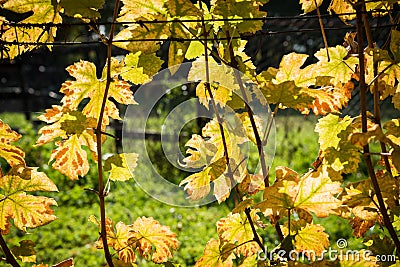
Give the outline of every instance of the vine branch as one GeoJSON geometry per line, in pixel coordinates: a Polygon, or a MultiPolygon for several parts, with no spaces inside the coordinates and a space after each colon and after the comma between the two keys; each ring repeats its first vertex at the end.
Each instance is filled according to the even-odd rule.
{"type": "MultiPolygon", "coordinates": [[[[100,205],[100,223],[101,231],[100,233],[102,241],[106,260],[109,267],[114,267],[110,251],[107,240],[106,222],[105,199],[107,194],[104,189],[105,189],[103,178],[102,159],[102,132],[102,123],[103,119],[110,86],[112,78],[111,75],[111,65],[112,49],[114,34],[115,26],[114,22],[111,26],[110,32],[107,44],[107,68],[106,75],[107,79],[100,112],[98,121],[95,133],[96,133],[97,152],[98,162],[98,179],[99,183],[98,188],[98,194],[100,205]]],[[[120,0],[116,0],[114,10],[112,21],[115,22],[118,14],[120,0]]]]}
{"type": "Polygon", "coordinates": [[[8,247],[7,244],[4,239],[2,234],[0,234],[0,246],[4,253],[6,257],[6,261],[14,267],[20,267],[19,263],[16,260],[14,256],[8,247]]]}
{"type": "MultiPolygon", "coordinates": [[[[365,7],[365,3],[362,1],[355,6],[357,12],[356,19],[357,33],[358,51],[360,74],[359,80],[360,92],[360,105],[362,121],[362,132],[364,133],[368,131],[367,126],[367,113],[366,96],[367,86],[365,80],[365,66],[363,48],[363,23],[362,12],[365,7]]],[[[363,147],[364,152],[365,152],[364,156],[370,177],[371,181],[373,187],[378,201],[379,207],[383,220],[384,224],[388,231],[396,247],[396,251],[399,257],[400,255],[400,242],[391,222],[385,205],[378,181],[377,180],[371,158],[369,148],[369,143],[363,147]]]]}

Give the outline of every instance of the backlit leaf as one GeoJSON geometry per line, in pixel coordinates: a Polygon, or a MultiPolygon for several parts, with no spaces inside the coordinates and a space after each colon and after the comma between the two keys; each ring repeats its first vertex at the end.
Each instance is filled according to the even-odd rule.
{"type": "Polygon", "coordinates": [[[19,140],[21,137],[21,135],[14,131],[6,124],[1,120],[0,121],[0,157],[4,158],[10,166],[15,166],[20,164],[25,165],[25,161],[24,159],[25,155],[24,151],[20,148],[11,144],[11,142],[15,142],[19,140]]]}
{"type": "Polygon", "coordinates": [[[314,1],[316,0],[300,0],[300,4],[302,5],[302,9],[304,12],[304,14],[308,13],[315,10],[318,7],[322,4],[322,0],[314,1]]]}
{"type": "Polygon", "coordinates": [[[320,61],[314,65],[314,69],[318,74],[318,76],[328,76],[332,77],[333,84],[346,83],[351,80],[352,77],[355,72],[358,62],[358,58],[354,57],[350,57],[346,59],[348,52],[345,47],[337,45],[339,46],[328,48],[329,54],[329,60],[328,62],[327,51],[323,48],[313,55],[320,61]]]}
{"type": "Polygon", "coordinates": [[[350,2],[345,0],[333,0],[330,5],[328,9],[329,12],[333,11],[334,12],[337,14],[347,14],[345,15],[340,15],[339,17],[342,21],[346,22],[355,18],[356,17],[354,8],[352,6],[350,2]]]}
{"type": "Polygon", "coordinates": [[[114,155],[108,158],[107,159],[104,164],[104,171],[108,172],[110,173],[109,178],[110,180],[115,181],[125,181],[130,179],[134,177],[132,173],[131,172],[135,168],[137,164],[138,154],[134,153],[122,153],[124,154],[120,154],[114,155]],[[129,161],[129,166],[127,162],[127,161],[129,161]]]}
{"type": "Polygon", "coordinates": [[[141,255],[152,260],[153,262],[158,263],[167,262],[169,258],[173,257],[172,251],[178,249],[179,243],[176,238],[176,234],[171,231],[169,227],[162,225],[151,217],[148,218],[144,217],[139,217],[131,226],[135,235],[138,245],[138,250],[141,255]]]}
{"type": "Polygon", "coordinates": [[[315,127],[315,132],[319,133],[319,142],[321,150],[325,150],[329,147],[337,148],[339,143],[341,139],[338,136],[339,133],[347,128],[351,123],[354,120],[348,116],[341,118],[338,115],[328,114],[327,116],[320,118],[318,122],[315,127]]]}
{"type": "MultiPolygon", "coordinates": [[[[237,244],[241,244],[248,241],[253,240],[254,236],[248,219],[244,212],[239,213],[231,213],[225,218],[220,219],[217,223],[217,229],[220,240],[223,240],[228,243],[237,244]]],[[[246,257],[256,254],[260,249],[256,242],[249,242],[236,248],[235,251],[236,253],[241,254],[246,257]]],[[[253,209],[251,212],[253,222],[256,222],[259,218],[255,211],[253,209]]],[[[256,229],[258,228],[255,224],[256,229]]]]}
{"type": "Polygon", "coordinates": [[[307,256],[311,257],[320,256],[330,245],[328,237],[330,236],[324,232],[325,228],[323,226],[314,224],[307,224],[299,230],[298,230],[294,238],[295,240],[294,244],[296,251],[301,252],[305,252],[307,256]],[[307,255],[307,251],[313,251],[316,255],[307,255]]]}
{"type": "Polygon", "coordinates": [[[271,215],[273,210],[291,209],[300,208],[313,213],[318,217],[326,217],[331,213],[335,214],[334,210],[341,205],[341,201],[337,199],[334,195],[340,193],[342,190],[339,182],[332,182],[326,170],[316,173],[310,171],[300,178],[290,175],[289,177],[290,172],[286,174],[272,185],[264,190],[264,200],[255,206],[266,213],[266,215],[271,215]]]}
{"type": "MultiPolygon", "coordinates": [[[[107,66],[103,69],[103,74],[101,79],[97,79],[96,68],[93,63],[81,60],[73,65],[69,66],[66,71],[77,80],[64,82],[60,91],[66,95],[61,100],[65,107],[75,110],[84,99],[89,98],[89,102],[84,106],[82,113],[90,117],[98,119],[100,114],[103,97],[106,86],[106,74],[105,74],[107,66]]],[[[124,81],[120,80],[115,76],[110,84],[110,85],[104,113],[103,124],[108,125],[110,116],[115,119],[120,119],[118,110],[114,103],[109,99],[112,98],[119,103],[124,104],[137,104],[133,99],[132,91],[130,89],[130,85],[124,81]]],[[[112,75],[120,74],[123,64],[114,58],[111,65],[111,71],[112,75]]]]}
{"type": "Polygon", "coordinates": [[[234,255],[232,252],[224,252],[223,247],[221,245],[219,240],[212,239],[210,240],[209,240],[204,250],[204,252],[201,258],[196,262],[195,267],[233,267],[233,263],[234,255]]]}
{"type": "Polygon", "coordinates": [[[302,69],[301,68],[309,56],[305,54],[298,54],[293,52],[287,55],[284,55],[280,63],[278,71],[275,77],[276,84],[278,84],[287,81],[294,81],[297,87],[301,87],[308,86],[315,83],[313,76],[311,71],[309,71],[309,67],[302,69]]]}
{"type": "MultiPolygon", "coordinates": [[[[21,14],[29,12],[33,12],[33,14],[19,22],[22,24],[42,24],[51,23],[58,24],[62,22],[62,19],[59,13],[61,9],[60,5],[52,6],[55,1],[49,0],[9,0],[0,6],[3,8],[21,14]]],[[[29,43],[42,42],[53,42],[56,35],[57,27],[50,27],[35,26],[31,27],[11,27],[2,34],[1,39],[10,42],[25,42],[29,43]]],[[[3,58],[7,58],[12,59],[29,50],[32,50],[38,47],[37,45],[20,45],[13,44],[5,46],[8,48],[7,53],[2,53],[3,58]]]]}
{"type": "Polygon", "coordinates": [[[303,91],[301,87],[296,86],[296,84],[292,81],[286,81],[286,82],[275,84],[271,82],[267,82],[261,85],[261,90],[265,98],[269,104],[279,104],[283,108],[291,108],[300,110],[306,107],[312,103],[313,98],[303,91]]]}
{"type": "Polygon", "coordinates": [[[50,161],[56,160],[52,165],[52,167],[68,177],[73,180],[77,180],[80,175],[82,177],[86,175],[89,169],[89,165],[86,151],[82,148],[82,144],[88,146],[87,138],[93,138],[93,136],[83,136],[73,135],[72,137],[59,143],[59,146],[53,152],[51,156],[50,161]]]}
{"type": "Polygon", "coordinates": [[[190,1],[178,0],[167,0],[165,4],[165,8],[166,8],[171,17],[175,17],[194,16],[199,16],[201,11],[191,2],[190,1]]]}
{"type": "Polygon", "coordinates": [[[120,12],[118,17],[118,21],[122,22],[126,22],[135,21],[140,17],[144,15],[149,16],[159,13],[163,12],[163,7],[166,1],[162,0],[150,1],[146,2],[139,0],[122,0],[123,5],[120,12]]]}
{"type": "Polygon", "coordinates": [[[41,191],[58,191],[54,183],[43,173],[37,171],[37,168],[31,168],[31,179],[23,179],[16,175],[5,175],[0,180],[0,187],[2,192],[0,195],[1,200],[0,205],[0,230],[4,233],[8,233],[11,226],[9,221],[12,219],[16,227],[22,231],[26,231],[26,228],[34,228],[48,223],[56,219],[50,207],[52,205],[58,205],[54,199],[40,196],[27,195],[26,192],[41,191]]]}

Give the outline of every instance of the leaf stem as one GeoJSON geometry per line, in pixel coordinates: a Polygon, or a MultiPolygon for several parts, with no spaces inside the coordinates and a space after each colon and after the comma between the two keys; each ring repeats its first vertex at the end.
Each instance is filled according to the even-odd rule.
{"type": "Polygon", "coordinates": [[[2,234],[0,234],[0,244],[1,248],[3,251],[6,257],[6,261],[14,267],[20,267],[19,263],[16,260],[14,256],[11,252],[7,245],[7,244],[4,239],[2,234]]]}
{"type": "Polygon", "coordinates": [[[101,231],[100,233],[102,241],[105,258],[109,267],[114,267],[109,247],[107,241],[106,222],[105,199],[106,195],[104,188],[103,174],[102,163],[102,134],[103,132],[102,125],[106,104],[108,97],[108,93],[110,86],[112,77],[111,76],[111,65],[112,49],[112,45],[114,34],[115,26],[114,21],[115,23],[118,13],[120,0],[116,0],[115,3],[114,10],[110,32],[107,44],[107,70],[106,75],[107,79],[100,112],[97,124],[96,131],[96,136],[98,164],[98,193],[100,205],[100,223],[101,231]]]}
{"type": "MultiPolygon", "coordinates": [[[[360,105],[362,121],[362,132],[367,132],[367,119],[366,96],[367,86],[365,82],[364,60],[363,45],[363,20],[362,13],[365,7],[365,2],[362,0],[355,6],[356,10],[357,41],[358,42],[360,77],[359,76],[360,95],[360,105]]],[[[363,147],[365,153],[364,155],[371,181],[373,187],[378,201],[379,207],[383,220],[384,224],[388,231],[396,247],[396,251],[399,257],[400,255],[400,242],[398,237],[394,229],[389,217],[377,179],[372,162],[369,149],[369,143],[363,147]]]]}

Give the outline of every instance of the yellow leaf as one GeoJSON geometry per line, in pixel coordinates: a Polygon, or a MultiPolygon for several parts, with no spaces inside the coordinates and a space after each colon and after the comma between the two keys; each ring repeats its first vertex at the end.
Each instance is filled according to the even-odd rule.
{"type": "Polygon", "coordinates": [[[306,87],[315,83],[315,79],[313,76],[313,72],[309,71],[309,67],[302,69],[301,68],[309,56],[305,54],[298,54],[293,52],[287,55],[284,55],[280,63],[278,71],[276,75],[274,83],[277,84],[282,83],[288,81],[294,81],[295,85],[299,87],[306,87]]]}
{"type": "Polygon", "coordinates": [[[213,239],[209,240],[204,250],[204,252],[201,258],[196,262],[195,267],[233,267],[233,263],[232,260],[234,259],[234,255],[232,252],[228,253],[223,250],[219,240],[218,240],[213,239]]]}
{"type": "Polygon", "coordinates": [[[8,163],[12,166],[20,165],[21,164],[25,166],[25,161],[24,159],[25,155],[24,151],[20,148],[16,146],[10,144],[11,142],[15,142],[19,140],[21,137],[21,135],[14,131],[6,124],[1,120],[0,121],[0,157],[4,158],[8,163]]]}
{"type": "Polygon", "coordinates": [[[339,46],[328,48],[329,54],[329,60],[328,62],[327,52],[325,48],[323,48],[313,55],[320,61],[314,65],[314,71],[320,76],[327,76],[332,77],[332,83],[335,84],[346,83],[350,81],[356,69],[356,65],[358,64],[358,58],[353,57],[346,59],[348,53],[345,47],[337,45],[339,46]]]}
{"type": "Polygon", "coordinates": [[[152,262],[158,263],[167,262],[169,258],[173,256],[172,254],[172,250],[176,250],[180,244],[176,238],[176,234],[171,231],[169,227],[162,225],[151,217],[148,218],[144,217],[139,217],[131,226],[135,235],[138,245],[138,250],[141,255],[150,258],[150,254],[152,262]]]}
{"type": "Polygon", "coordinates": [[[326,217],[330,214],[336,214],[334,210],[341,205],[341,201],[334,197],[334,195],[342,191],[339,182],[332,182],[326,170],[318,173],[311,171],[299,178],[298,175],[286,174],[272,185],[264,190],[264,200],[254,207],[261,209],[266,215],[270,215],[274,213],[274,210],[280,211],[284,215],[286,214],[282,210],[287,210],[299,208],[303,209],[309,212],[313,212],[318,217],[326,217]]]}
{"type": "Polygon", "coordinates": [[[140,17],[144,15],[149,16],[147,17],[152,18],[151,16],[155,14],[163,12],[163,7],[166,1],[164,0],[159,0],[144,2],[140,0],[122,0],[123,5],[121,9],[118,17],[118,21],[123,22],[131,22],[135,21],[140,17]]]}
{"type": "MultiPolygon", "coordinates": [[[[97,79],[96,68],[93,63],[82,60],[66,68],[70,75],[77,79],[74,81],[67,81],[63,83],[60,91],[66,95],[61,100],[64,106],[75,111],[84,99],[89,98],[89,102],[84,106],[82,113],[90,117],[98,119],[101,110],[102,102],[106,86],[106,74],[107,65],[103,70],[103,74],[101,79],[97,79]]],[[[112,76],[120,73],[123,66],[123,64],[114,58],[111,65],[112,81],[110,85],[104,113],[103,124],[108,126],[109,122],[109,117],[116,119],[120,119],[118,110],[115,104],[109,99],[112,98],[117,102],[123,104],[137,104],[133,99],[133,95],[128,83],[112,76]]]]}
{"type": "MultiPolygon", "coordinates": [[[[231,213],[225,218],[220,219],[217,223],[217,229],[220,240],[223,240],[228,243],[235,244],[241,244],[246,242],[252,240],[254,236],[252,231],[251,226],[244,212],[239,213],[231,213]]],[[[249,242],[236,248],[235,252],[244,256],[248,257],[257,253],[261,249],[256,242],[249,242]]],[[[254,209],[251,212],[253,222],[256,222],[259,218],[254,209]]],[[[255,224],[256,229],[258,228],[255,224]]]]}
{"type": "Polygon", "coordinates": [[[54,150],[51,156],[50,161],[56,160],[53,164],[52,167],[68,177],[73,180],[77,180],[80,175],[82,177],[86,175],[89,169],[89,165],[87,155],[83,149],[81,145],[83,144],[87,144],[86,138],[82,135],[74,135],[67,140],[60,142],[58,148],[54,150]]]}
{"type": "Polygon", "coordinates": [[[352,20],[356,17],[354,8],[352,7],[351,2],[344,0],[333,0],[330,5],[328,9],[328,10],[331,14],[331,11],[335,12],[337,14],[348,14],[346,15],[340,15],[339,17],[342,21],[346,22],[350,20],[352,20]]]}
{"type": "Polygon", "coordinates": [[[304,14],[308,13],[315,10],[315,9],[321,5],[323,1],[321,0],[316,1],[314,0],[300,0],[300,4],[302,5],[302,9],[304,12],[304,14]]]}
{"type": "Polygon", "coordinates": [[[312,251],[316,254],[312,255],[312,254],[306,256],[313,258],[315,256],[319,257],[330,245],[328,237],[330,237],[324,231],[324,227],[320,225],[311,224],[307,223],[307,225],[298,230],[294,238],[295,240],[294,244],[296,251],[301,252],[305,252],[307,255],[307,251],[312,251]]]}
{"type": "Polygon", "coordinates": [[[104,171],[108,172],[110,173],[109,178],[110,180],[117,181],[126,181],[134,177],[132,173],[131,173],[133,170],[137,165],[138,154],[134,153],[122,153],[124,154],[120,154],[114,155],[108,158],[107,159],[104,164],[104,171]]]}
{"type": "MultiPolygon", "coordinates": [[[[21,14],[29,12],[33,12],[33,14],[19,22],[22,24],[44,24],[48,23],[61,24],[62,19],[59,13],[61,9],[60,5],[52,6],[55,1],[49,0],[8,0],[0,7],[21,14]]],[[[25,42],[29,43],[44,42],[53,42],[56,35],[57,27],[51,27],[33,26],[31,27],[12,27],[10,28],[2,34],[2,40],[10,42],[25,42]]],[[[6,46],[8,53],[2,53],[2,56],[6,58],[12,59],[24,52],[32,50],[38,46],[33,44],[25,45],[20,45],[12,44],[6,46]]]]}
{"type": "Polygon", "coordinates": [[[325,150],[329,147],[338,148],[339,143],[341,139],[337,135],[344,130],[352,123],[353,119],[348,116],[343,117],[345,118],[340,118],[338,115],[328,114],[328,115],[319,119],[316,125],[315,130],[319,135],[319,142],[321,150],[325,150]]]}
{"type": "Polygon", "coordinates": [[[339,113],[342,108],[346,107],[351,97],[351,93],[354,88],[354,84],[351,82],[343,84],[339,84],[335,86],[331,85],[316,89],[304,88],[303,87],[302,91],[310,96],[314,99],[311,104],[308,105],[307,108],[301,110],[303,114],[308,114],[310,108],[314,113],[316,115],[325,115],[329,113],[339,113]]]}
{"type": "Polygon", "coordinates": [[[197,200],[205,197],[210,191],[210,183],[211,181],[209,173],[212,167],[208,167],[203,170],[199,172],[193,174],[184,179],[179,185],[180,186],[185,185],[184,190],[188,191],[189,197],[193,200],[197,200]]]}
{"type": "Polygon", "coordinates": [[[26,232],[26,228],[34,228],[48,223],[56,219],[50,207],[52,205],[58,205],[54,199],[40,196],[27,195],[26,192],[41,191],[58,191],[54,183],[43,173],[37,171],[37,168],[31,168],[30,171],[31,175],[30,179],[23,179],[16,175],[6,175],[0,179],[0,187],[2,191],[0,195],[1,202],[0,203],[0,229],[3,234],[8,233],[11,226],[10,223],[10,219],[13,219],[14,225],[19,229],[26,232]]]}

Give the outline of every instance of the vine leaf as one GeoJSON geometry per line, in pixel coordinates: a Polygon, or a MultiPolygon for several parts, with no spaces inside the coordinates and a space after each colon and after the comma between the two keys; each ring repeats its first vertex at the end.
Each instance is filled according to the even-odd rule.
{"type": "MultiPolygon", "coordinates": [[[[315,79],[312,72],[310,70],[310,66],[302,69],[301,68],[309,56],[305,54],[298,54],[294,52],[283,56],[281,61],[277,72],[275,78],[275,83],[278,84],[287,81],[294,81],[297,87],[305,87],[311,85],[315,83],[315,79]]],[[[313,0],[310,1],[313,2],[313,0]]]]}
{"type": "Polygon", "coordinates": [[[93,129],[96,125],[96,120],[93,118],[89,118],[78,111],[71,111],[68,109],[57,106],[53,106],[53,109],[47,109],[45,114],[39,116],[39,119],[53,124],[42,127],[39,131],[41,135],[37,141],[38,147],[55,139],[61,139],[61,141],[56,141],[57,147],[52,153],[50,160],[50,162],[54,160],[52,167],[57,170],[72,180],[77,180],[79,176],[83,176],[86,175],[89,169],[89,165],[86,151],[84,150],[82,146],[87,146],[92,153],[94,160],[96,160],[97,146],[93,129]]]}
{"type": "Polygon", "coordinates": [[[121,71],[121,76],[125,81],[129,81],[135,84],[143,84],[151,80],[151,77],[159,71],[163,62],[161,59],[154,54],[144,54],[140,51],[135,53],[130,53],[125,57],[124,61],[125,65],[121,71]]]}
{"type": "Polygon", "coordinates": [[[172,250],[176,250],[179,246],[179,242],[176,238],[176,234],[172,232],[168,226],[164,226],[162,225],[151,217],[148,218],[144,217],[140,217],[133,223],[131,227],[137,241],[138,250],[141,255],[147,258],[151,258],[153,262],[158,263],[167,262],[170,257],[172,257],[172,250]]]}
{"type": "MultiPolygon", "coordinates": [[[[222,0],[216,0],[212,6],[211,11],[215,17],[220,18],[226,19],[237,18],[261,18],[266,16],[266,12],[262,11],[254,7],[259,7],[261,3],[268,1],[242,1],[230,0],[226,1],[222,0]]],[[[254,33],[261,28],[263,24],[261,20],[255,20],[253,21],[239,21],[231,26],[236,28],[239,33],[254,33]]]]}
{"type": "Polygon", "coordinates": [[[354,8],[352,6],[349,1],[343,0],[333,0],[330,5],[328,9],[328,10],[331,14],[331,11],[335,12],[337,14],[347,14],[345,15],[340,15],[339,18],[344,22],[348,22],[346,21],[352,20],[356,17],[354,8]]]}
{"type": "Polygon", "coordinates": [[[314,71],[320,76],[327,76],[332,77],[332,83],[335,84],[345,83],[350,81],[355,72],[358,61],[357,57],[349,57],[348,59],[344,59],[348,56],[348,52],[345,47],[337,45],[339,46],[328,48],[330,60],[328,62],[327,52],[325,48],[321,49],[313,55],[320,61],[314,65],[314,71]]]}
{"type": "Polygon", "coordinates": [[[353,119],[348,116],[341,118],[338,115],[328,114],[326,117],[320,118],[318,122],[315,127],[315,131],[319,134],[319,142],[321,150],[325,150],[329,147],[338,148],[339,143],[341,139],[338,136],[339,133],[344,130],[352,123],[353,119]]]}
{"type": "MultiPolygon", "coordinates": [[[[0,6],[3,8],[20,14],[29,12],[33,12],[33,14],[20,22],[22,24],[33,24],[37,23],[42,24],[51,23],[58,24],[62,22],[62,19],[59,13],[61,9],[60,5],[52,6],[53,0],[8,0],[0,6]]],[[[10,42],[53,42],[56,35],[57,27],[47,27],[35,26],[33,27],[11,27],[2,34],[2,40],[10,42]]],[[[35,45],[21,45],[13,44],[8,46],[8,52],[1,55],[7,58],[12,59],[24,52],[32,50],[39,46],[35,45]]]]}
{"type": "MultiPolygon", "coordinates": [[[[67,81],[63,83],[60,91],[66,95],[61,100],[64,106],[72,110],[76,110],[81,102],[88,97],[90,101],[84,106],[82,113],[88,117],[99,118],[104,92],[105,94],[106,82],[106,73],[107,65],[103,70],[102,78],[97,79],[96,68],[94,64],[90,62],[82,60],[66,68],[69,74],[75,78],[75,81],[67,81]]],[[[109,125],[109,117],[120,120],[119,113],[117,107],[109,98],[113,98],[116,102],[123,104],[136,104],[129,84],[121,80],[114,76],[112,81],[109,88],[108,98],[106,104],[104,112],[103,125],[109,125]]],[[[120,73],[124,64],[113,58],[111,65],[111,77],[120,73]]]]}
{"type": "Polygon", "coordinates": [[[138,154],[134,153],[122,153],[124,154],[119,154],[111,156],[112,157],[107,158],[104,164],[104,171],[110,172],[109,179],[113,181],[126,181],[134,177],[132,173],[131,173],[137,165],[138,154]]]}
{"type": "Polygon", "coordinates": [[[17,175],[19,171],[12,169],[8,175],[1,177],[0,182],[0,187],[2,192],[0,195],[1,200],[0,205],[0,229],[3,234],[7,234],[11,228],[10,221],[12,219],[15,226],[22,231],[26,231],[26,228],[34,228],[48,223],[56,219],[50,207],[52,205],[58,205],[54,199],[40,196],[27,195],[26,192],[41,191],[58,191],[56,185],[43,173],[37,171],[37,168],[30,168],[31,179],[24,179],[17,175]]]}
{"type": "Polygon", "coordinates": [[[300,4],[302,5],[302,9],[304,12],[304,14],[308,13],[313,11],[322,4],[323,0],[316,0],[318,1],[310,0],[300,0],[300,4]],[[317,3],[317,7],[316,5],[315,3],[317,3]]]}
{"type": "MultiPolygon", "coordinates": [[[[256,242],[247,242],[252,241],[254,237],[249,220],[243,211],[239,213],[231,213],[225,218],[220,219],[217,223],[217,229],[220,240],[223,240],[224,242],[237,245],[242,244],[233,250],[238,254],[242,254],[245,258],[253,255],[260,249],[256,242]]],[[[251,210],[251,215],[253,222],[257,222],[259,219],[258,215],[256,214],[256,210],[251,210]]],[[[258,228],[255,224],[256,229],[258,228]]]]}
{"type": "Polygon", "coordinates": [[[310,105],[305,109],[301,110],[302,114],[308,114],[310,109],[314,112],[315,115],[325,115],[329,113],[339,113],[342,108],[346,107],[351,97],[351,93],[354,88],[353,82],[348,82],[344,84],[339,84],[335,86],[331,85],[322,87],[317,89],[303,88],[303,92],[306,93],[314,99],[310,105]]]}
{"type": "Polygon", "coordinates": [[[335,210],[341,205],[341,201],[337,199],[334,195],[341,192],[342,190],[339,182],[332,182],[326,170],[316,173],[311,171],[301,177],[294,171],[284,167],[277,167],[277,181],[272,185],[264,190],[264,200],[254,207],[261,209],[267,215],[272,215],[274,210],[280,211],[283,215],[286,213],[281,210],[289,210],[298,208],[303,209],[309,212],[313,212],[318,217],[326,217],[330,214],[336,214],[335,210]]]}
{"type": "Polygon", "coordinates": [[[282,231],[293,237],[292,240],[294,248],[297,252],[302,253],[314,260],[316,260],[312,258],[316,256],[321,256],[324,251],[329,247],[329,236],[324,232],[325,228],[321,225],[309,223],[303,220],[297,220],[299,221],[291,220],[290,233],[288,233],[287,223],[284,227],[282,231]],[[313,253],[309,253],[311,250],[313,253]]]}
{"type": "Polygon", "coordinates": [[[77,18],[83,18],[96,19],[100,18],[100,13],[97,11],[103,7],[105,0],[82,0],[78,1],[70,0],[60,0],[60,4],[64,9],[64,13],[69,16],[77,18]]]}
{"type": "Polygon", "coordinates": [[[15,142],[19,140],[22,136],[20,134],[14,131],[5,123],[1,120],[0,121],[0,157],[4,158],[7,162],[9,164],[12,166],[21,165],[19,164],[25,165],[25,161],[24,158],[25,154],[23,150],[19,147],[10,144],[11,142],[15,142]]]}
{"type": "Polygon", "coordinates": [[[179,0],[167,0],[164,5],[171,17],[184,17],[188,16],[197,17],[201,14],[201,12],[193,3],[189,1],[179,0]]]}
{"type": "Polygon", "coordinates": [[[21,245],[11,247],[10,249],[14,256],[16,257],[23,262],[36,262],[36,253],[35,248],[34,248],[36,244],[31,240],[23,240],[18,243],[21,245]]]}
{"type": "Polygon", "coordinates": [[[232,251],[232,244],[228,244],[220,243],[220,240],[210,239],[205,247],[204,252],[201,258],[196,262],[195,267],[233,267],[233,260],[235,257],[232,251]]]}
{"type": "Polygon", "coordinates": [[[151,19],[153,15],[163,12],[163,7],[166,0],[160,0],[144,2],[140,0],[122,0],[123,5],[121,9],[117,20],[120,22],[126,22],[135,21],[139,18],[144,15],[151,19]]]}

